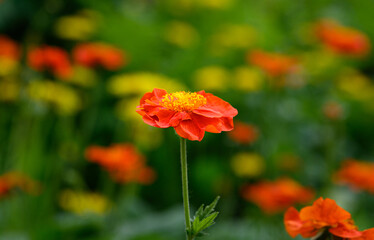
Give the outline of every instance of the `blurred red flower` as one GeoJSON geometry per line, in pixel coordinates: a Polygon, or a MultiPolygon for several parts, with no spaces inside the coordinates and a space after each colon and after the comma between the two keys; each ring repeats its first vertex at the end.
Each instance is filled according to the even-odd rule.
{"type": "Polygon", "coordinates": [[[17,43],[5,36],[1,35],[0,36],[0,57],[3,57],[8,58],[14,60],[19,60],[21,53],[20,49],[17,43]]]}
{"type": "Polygon", "coordinates": [[[260,50],[253,50],[247,54],[247,61],[251,64],[255,65],[259,67],[269,75],[273,77],[281,76],[287,74],[292,73],[296,69],[297,63],[296,58],[286,55],[275,53],[271,53],[260,50]]]}
{"type": "Polygon", "coordinates": [[[28,52],[28,63],[30,67],[37,71],[49,71],[56,76],[60,78],[65,79],[70,77],[72,73],[72,69],[67,52],[61,48],[52,46],[44,46],[35,48],[28,52]]]}
{"type": "Polygon", "coordinates": [[[35,181],[31,179],[25,175],[17,172],[9,172],[0,176],[0,198],[2,198],[8,195],[13,189],[17,188],[31,194],[35,194],[39,193],[40,189],[40,185],[35,181]]]}
{"type": "Polygon", "coordinates": [[[76,46],[73,51],[73,57],[76,62],[81,65],[88,67],[95,67],[100,66],[108,70],[114,70],[118,69],[124,65],[126,60],[124,54],[122,50],[114,47],[107,44],[101,43],[87,43],[81,44],[76,46]]]}
{"type": "Polygon", "coordinates": [[[142,98],[136,111],[143,116],[143,121],[148,124],[155,127],[164,128],[173,127],[178,135],[189,140],[196,140],[200,141],[204,138],[205,131],[215,133],[219,133],[222,131],[229,131],[233,129],[233,117],[237,115],[238,111],[228,103],[210,93],[205,93],[204,90],[197,92],[177,92],[169,94],[165,90],[156,88],[151,92],[147,92],[142,98]]]}
{"type": "Polygon", "coordinates": [[[250,144],[256,141],[258,137],[258,131],[256,127],[250,124],[238,121],[235,121],[235,127],[232,131],[228,133],[228,136],[234,141],[241,144],[250,144]]]}
{"type": "Polygon", "coordinates": [[[370,192],[374,194],[374,162],[369,162],[359,161],[352,159],[348,159],[343,162],[342,166],[335,175],[335,180],[339,182],[346,183],[350,185],[354,188],[365,190],[370,192]]]}
{"type": "Polygon", "coordinates": [[[242,192],[243,198],[254,203],[260,207],[265,213],[272,214],[280,212],[293,205],[299,203],[306,203],[312,200],[314,196],[314,192],[310,189],[302,186],[298,183],[291,179],[287,178],[282,178],[272,182],[268,181],[264,181],[254,184],[243,187],[242,192]]]}
{"type": "Polygon", "coordinates": [[[362,56],[367,55],[370,50],[371,46],[370,42],[367,36],[363,33],[355,29],[343,26],[334,21],[330,20],[322,20],[316,24],[315,30],[318,38],[330,49],[338,53],[347,55],[358,56],[362,56]]]}
{"type": "Polygon", "coordinates": [[[86,149],[85,155],[88,160],[96,163],[100,165],[108,171],[113,179],[118,182],[124,183],[135,182],[143,184],[150,184],[154,181],[155,177],[155,172],[150,167],[146,166],[145,157],[139,153],[133,145],[129,144],[117,144],[108,147],[92,146],[86,149]]]}
{"type": "Polygon", "coordinates": [[[284,222],[286,229],[290,236],[295,237],[299,234],[306,238],[310,238],[322,233],[322,232],[326,230],[334,236],[346,239],[354,239],[363,235],[357,228],[351,218],[351,214],[338,206],[334,200],[328,198],[324,199],[321,197],[314,202],[312,206],[308,206],[301,209],[300,214],[294,207],[290,207],[284,215],[284,222]]]}

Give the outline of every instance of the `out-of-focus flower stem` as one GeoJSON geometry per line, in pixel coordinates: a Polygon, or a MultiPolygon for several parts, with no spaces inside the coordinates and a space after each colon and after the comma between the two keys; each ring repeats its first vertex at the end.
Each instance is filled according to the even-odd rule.
{"type": "Polygon", "coordinates": [[[188,185],[188,181],[187,162],[187,158],[186,139],[181,137],[180,138],[180,153],[181,161],[182,181],[182,191],[184,208],[185,216],[185,223],[187,236],[187,240],[193,240],[194,238],[191,234],[191,222],[190,215],[189,202],[188,185]]]}

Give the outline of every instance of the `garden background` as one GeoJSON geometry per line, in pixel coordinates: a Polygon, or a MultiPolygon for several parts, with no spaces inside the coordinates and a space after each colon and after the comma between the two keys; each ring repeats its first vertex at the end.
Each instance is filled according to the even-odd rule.
{"type": "Polygon", "coordinates": [[[0,240],[22,239],[53,240],[85,239],[172,240],[184,238],[184,226],[179,155],[179,139],[172,128],[162,129],[148,126],[135,111],[141,97],[155,88],[165,89],[169,92],[205,90],[225,100],[238,110],[233,131],[219,134],[207,133],[202,141],[187,141],[191,208],[195,210],[203,203],[209,203],[219,194],[221,199],[217,207],[220,213],[215,224],[208,231],[207,240],[290,239],[283,226],[283,214],[289,206],[301,208],[321,196],[331,198],[350,212],[360,229],[374,227],[374,126],[374,56],[371,51],[371,43],[374,38],[373,1],[277,0],[109,0],[105,1],[83,0],[0,0],[0,240]],[[350,172],[349,168],[356,163],[366,163],[350,172]],[[117,170],[116,160],[123,163],[123,172],[117,170]]]}

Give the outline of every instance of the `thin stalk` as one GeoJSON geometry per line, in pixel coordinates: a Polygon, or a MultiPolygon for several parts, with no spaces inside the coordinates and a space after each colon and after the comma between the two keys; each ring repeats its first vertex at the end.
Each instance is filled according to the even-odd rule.
{"type": "Polygon", "coordinates": [[[191,226],[190,217],[189,200],[188,187],[188,183],[187,162],[187,156],[186,143],[186,139],[181,137],[180,140],[180,154],[181,160],[182,180],[182,191],[184,208],[185,216],[185,223],[187,236],[187,240],[193,240],[193,236],[190,235],[191,226]]]}

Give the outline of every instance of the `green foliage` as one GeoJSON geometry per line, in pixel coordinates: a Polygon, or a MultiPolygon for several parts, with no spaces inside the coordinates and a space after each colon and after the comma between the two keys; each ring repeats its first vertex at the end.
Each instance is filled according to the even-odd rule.
{"type": "Polygon", "coordinates": [[[195,214],[194,218],[192,222],[192,228],[189,233],[192,237],[195,237],[205,235],[203,231],[211,226],[215,223],[214,221],[218,215],[220,213],[215,211],[214,211],[217,204],[221,196],[217,196],[213,202],[209,205],[205,207],[203,203],[195,214]]]}

